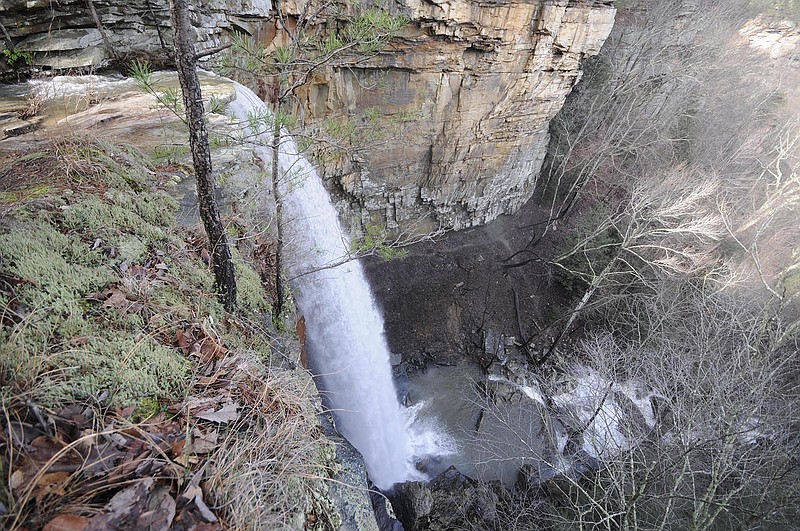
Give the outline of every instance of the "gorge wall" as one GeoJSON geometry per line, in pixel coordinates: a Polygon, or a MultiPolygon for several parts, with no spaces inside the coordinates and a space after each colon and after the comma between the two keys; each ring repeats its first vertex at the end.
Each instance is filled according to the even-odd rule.
{"type": "Polygon", "coordinates": [[[389,49],[358,69],[332,70],[315,80],[320,87],[310,86],[306,102],[309,114],[344,113],[357,120],[368,109],[376,110],[389,131],[384,139],[366,148],[361,162],[328,174],[338,179],[357,207],[374,221],[404,228],[414,225],[422,232],[436,227],[457,229],[487,223],[499,215],[516,211],[531,195],[547,148],[549,123],[580,76],[580,60],[597,52],[612,28],[615,12],[612,1],[492,2],[407,0],[401,11],[414,21],[389,49]],[[379,82],[380,90],[370,88],[379,82]]]}
{"type": "MultiPolygon", "coordinates": [[[[486,223],[501,214],[514,212],[532,195],[547,146],[549,124],[580,77],[580,60],[597,52],[612,28],[615,12],[612,0],[553,0],[531,1],[499,0],[397,0],[384,8],[409,18],[409,26],[381,53],[346,69],[330,66],[321,70],[295,94],[304,121],[320,128],[331,121],[348,124],[358,133],[347,141],[357,149],[344,157],[323,158],[322,174],[340,188],[358,220],[386,225],[390,228],[424,232],[440,228],[462,228],[486,223]]],[[[155,59],[168,57],[171,46],[168,11],[165,0],[63,0],[57,4],[44,0],[3,0],[0,5],[3,35],[22,51],[33,52],[35,64],[61,69],[100,64],[114,57],[122,59],[144,55],[155,59]]],[[[211,48],[227,41],[232,31],[247,32],[269,45],[275,34],[270,0],[202,0],[194,10],[200,48],[211,48]]],[[[298,14],[308,7],[296,1],[283,3],[284,12],[298,14]]]]}

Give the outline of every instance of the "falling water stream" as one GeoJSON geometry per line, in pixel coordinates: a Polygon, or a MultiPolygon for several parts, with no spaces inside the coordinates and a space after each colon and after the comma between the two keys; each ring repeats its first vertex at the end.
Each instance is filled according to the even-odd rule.
{"type": "MultiPolygon", "coordinates": [[[[480,463],[495,463],[480,454],[485,449],[493,456],[510,441],[520,440],[518,426],[537,428],[522,440],[541,461],[544,442],[537,431],[538,421],[528,422],[515,415],[510,435],[483,420],[488,438],[476,438],[474,401],[459,394],[471,384],[460,375],[433,371],[407,386],[406,393],[417,398],[410,408],[399,406],[382,319],[359,261],[349,259],[350,243],[316,169],[303,157],[291,137],[283,132],[279,148],[279,193],[283,211],[284,259],[298,310],[306,318],[308,361],[324,400],[334,415],[337,429],[361,452],[373,483],[385,491],[398,482],[426,479],[416,463],[427,461],[430,471],[452,462],[468,473],[503,480],[503,471],[493,465],[488,473],[478,470],[480,463]],[[460,434],[470,436],[456,444],[460,434]]],[[[639,410],[646,425],[651,428],[656,423],[650,399],[658,394],[640,390],[633,383],[611,383],[589,368],[576,372],[573,388],[550,398],[564,410],[571,410],[585,427],[583,453],[596,460],[621,451],[631,443],[618,428],[623,418],[620,408],[607,396],[613,388],[639,410]]],[[[271,111],[254,93],[242,85],[209,73],[201,73],[204,84],[218,87],[233,84],[237,96],[227,107],[242,135],[242,141],[250,144],[269,175],[272,164],[272,142],[271,111]]],[[[134,89],[133,81],[96,76],[58,77],[31,85],[52,100],[103,89],[118,94],[134,89]]],[[[536,384],[514,382],[492,374],[489,379],[516,389],[533,404],[546,405],[536,384]]],[[[562,458],[567,435],[556,433],[552,442],[556,454],[550,466],[562,471],[569,465],[562,458]]],[[[516,479],[518,453],[510,456],[508,478],[516,479]]],[[[159,82],[176,84],[174,73],[157,76],[159,82]]]]}
{"type": "MultiPolygon", "coordinates": [[[[360,263],[356,260],[348,260],[350,243],[339,222],[338,215],[314,167],[302,156],[289,136],[284,133],[279,146],[279,191],[283,207],[283,234],[287,267],[298,309],[306,317],[308,361],[326,404],[333,410],[337,428],[363,455],[371,478],[380,489],[387,489],[399,482],[423,478],[414,465],[415,458],[444,452],[433,431],[414,425],[411,411],[400,408],[392,375],[382,317],[377,308],[360,263]]],[[[250,126],[256,142],[255,150],[267,169],[271,167],[272,150],[269,146],[272,136],[269,120],[252,120],[258,116],[270,116],[267,107],[251,90],[236,84],[237,98],[229,106],[230,113],[250,126]]]]}

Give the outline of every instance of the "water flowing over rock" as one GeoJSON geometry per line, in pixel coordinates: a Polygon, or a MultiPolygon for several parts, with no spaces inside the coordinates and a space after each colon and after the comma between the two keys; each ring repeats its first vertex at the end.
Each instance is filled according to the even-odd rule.
{"type": "MultiPolygon", "coordinates": [[[[283,224],[289,275],[292,279],[297,305],[307,323],[308,361],[326,403],[333,410],[337,428],[363,455],[371,478],[380,489],[389,489],[393,484],[421,475],[412,467],[413,445],[403,413],[398,403],[389,360],[389,352],[384,338],[382,318],[376,307],[359,262],[348,260],[349,242],[339,223],[337,214],[315,169],[299,152],[295,144],[287,135],[283,135],[279,150],[280,192],[284,210],[283,224]]],[[[231,113],[246,124],[254,116],[269,117],[269,112],[264,103],[249,89],[237,84],[237,97],[230,105],[231,113]]],[[[269,169],[272,158],[270,125],[268,119],[257,126],[250,140],[256,143],[254,150],[269,169]]]]}

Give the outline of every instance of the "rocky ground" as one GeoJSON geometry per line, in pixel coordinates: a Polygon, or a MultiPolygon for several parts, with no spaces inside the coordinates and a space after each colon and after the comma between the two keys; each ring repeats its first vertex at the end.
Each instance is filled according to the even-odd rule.
{"type": "Polygon", "coordinates": [[[466,359],[486,367],[497,358],[498,350],[508,350],[535,360],[543,354],[542,349],[555,331],[549,325],[557,321],[563,311],[564,291],[542,259],[553,253],[553,239],[539,240],[546,215],[534,200],[513,216],[503,216],[485,226],[448,233],[434,241],[414,245],[405,259],[388,261],[372,258],[366,261],[368,275],[375,294],[383,310],[387,336],[391,350],[400,355],[403,362],[402,372],[421,370],[428,364],[453,365],[466,359]],[[525,267],[507,267],[532,257],[535,261],[525,267]],[[516,254],[527,247],[533,252],[516,254]]]}

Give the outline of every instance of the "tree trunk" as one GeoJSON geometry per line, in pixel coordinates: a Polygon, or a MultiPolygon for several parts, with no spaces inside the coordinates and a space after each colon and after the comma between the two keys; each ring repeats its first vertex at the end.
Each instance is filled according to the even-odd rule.
{"type": "MultiPolygon", "coordinates": [[[[276,270],[275,277],[276,299],[273,305],[273,316],[278,319],[282,312],[285,298],[282,277],[283,231],[282,233],[282,201],[279,188],[279,156],[280,134],[280,124],[276,115],[273,119],[272,160],[272,183],[273,195],[275,200],[277,241],[276,242],[276,270]]],[[[274,111],[277,114],[277,105],[274,111]]]]}
{"type": "Polygon", "coordinates": [[[113,59],[117,60],[117,55],[114,48],[111,43],[94,6],[94,0],[87,0],[87,5],[92,17],[104,43],[105,50],[113,59]]]}
{"type": "Polygon", "coordinates": [[[189,131],[189,137],[195,172],[200,214],[211,246],[215,286],[221,302],[227,311],[234,311],[236,304],[237,289],[232,257],[214,195],[214,185],[208,136],[204,120],[204,111],[201,90],[196,70],[196,57],[189,15],[189,0],[171,0],[172,22],[175,34],[176,66],[182,91],[189,131]]]}

